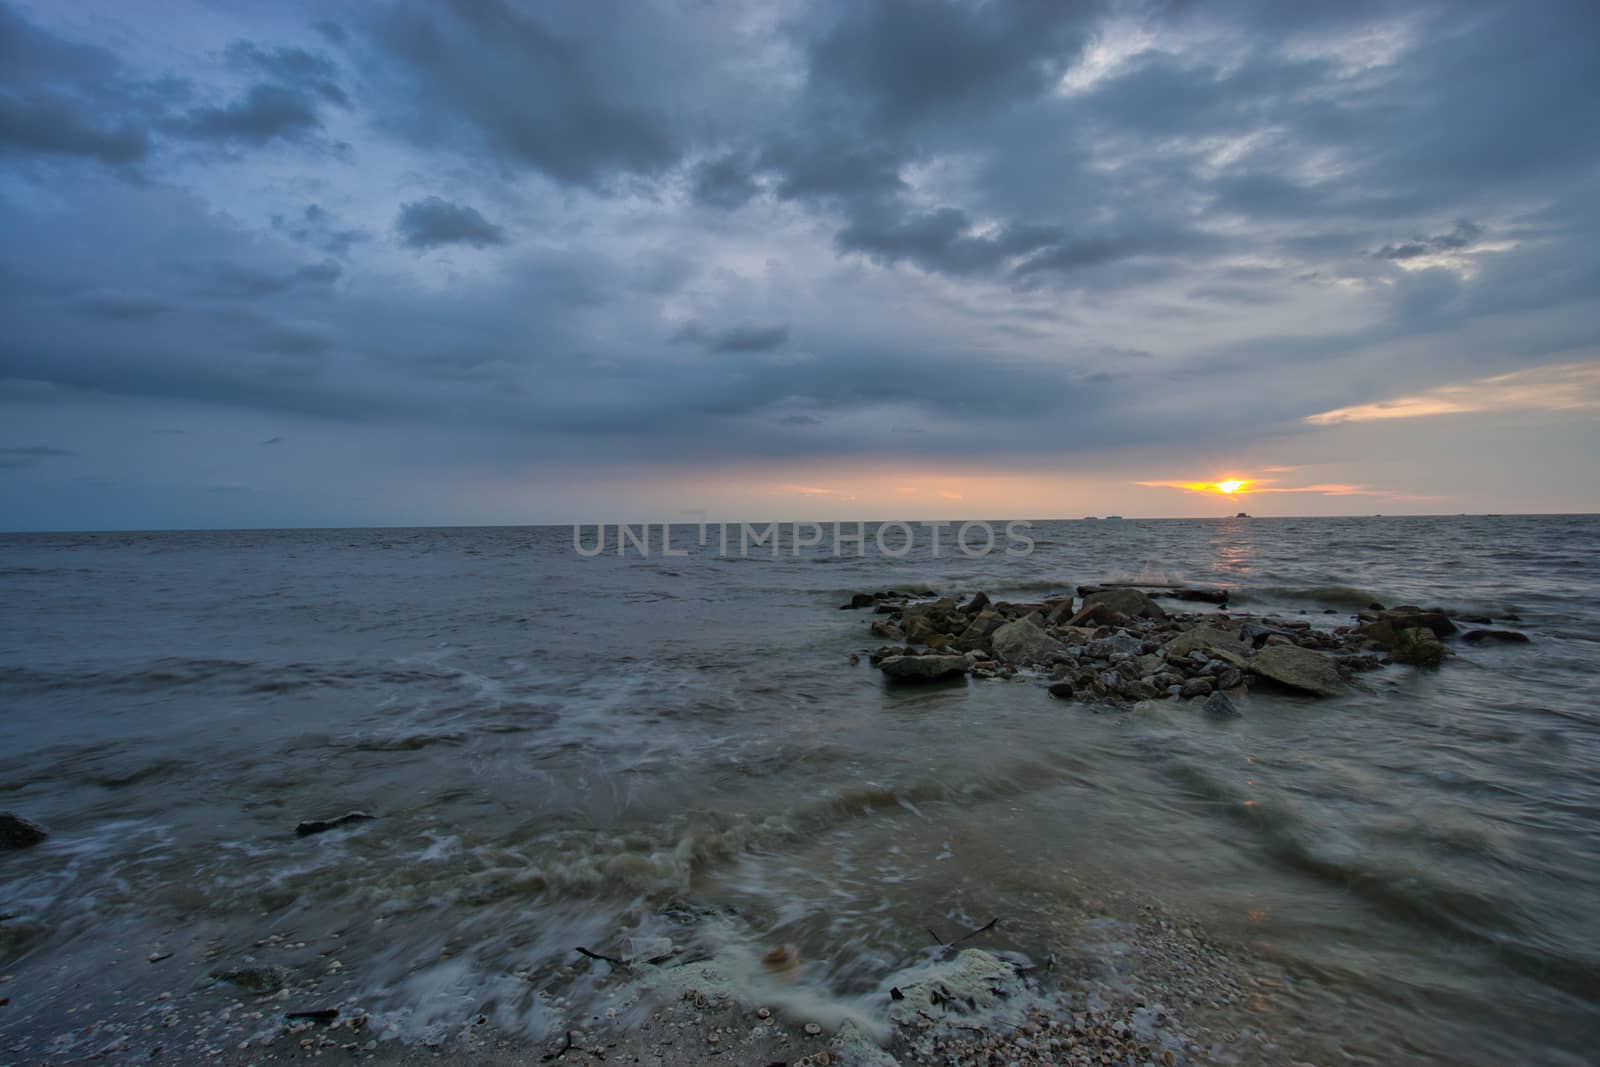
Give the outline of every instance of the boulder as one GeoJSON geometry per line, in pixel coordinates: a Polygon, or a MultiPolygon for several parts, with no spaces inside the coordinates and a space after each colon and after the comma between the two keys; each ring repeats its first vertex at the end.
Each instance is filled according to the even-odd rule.
{"type": "Polygon", "coordinates": [[[904,640],[904,636],[900,628],[893,623],[885,619],[880,619],[872,622],[870,629],[873,635],[882,639],[894,641],[904,640]]]}
{"type": "Polygon", "coordinates": [[[1071,681],[1067,680],[1062,680],[1052,683],[1048,688],[1049,695],[1056,698],[1064,699],[1071,698],[1074,694],[1074,687],[1071,681]]]}
{"type": "Polygon", "coordinates": [[[1530,639],[1526,634],[1513,631],[1497,629],[1474,629],[1463,634],[1462,640],[1468,643],[1475,644],[1486,642],[1529,643],[1530,639]]]}
{"type": "Polygon", "coordinates": [[[1207,714],[1219,717],[1238,717],[1241,712],[1225,692],[1217,691],[1207,697],[1202,705],[1201,710],[1207,714]]]}
{"type": "Polygon", "coordinates": [[[1127,588],[1108,588],[1089,593],[1084,600],[1084,609],[1102,605],[1114,612],[1131,617],[1159,620],[1166,617],[1164,610],[1150,597],[1137,589],[1127,588]]]}
{"type": "Polygon", "coordinates": [[[1124,626],[1131,624],[1132,619],[1104,604],[1087,604],[1064,624],[1071,627],[1124,626]]]}
{"type": "Polygon", "coordinates": [[[892,679],[906,681],[928,681],[965,674],[972,666],[964,655],[903,655],[884,658],[878,665],[885,676],[892,679]]]}
{"type": "Polygon", "coordinates": [[[38,824],[9,812],[0,813],[0,849],[20,849],[35,845],[45,840],[48,836],[48,832],[38,824]]]}
{"type": "Polygon", "coordinates": [[[1023,619],[1001,625],[991,634],[991,646],[997,655],[1015,664],[1043,663],[1054,654],[1065,653],[1065,647],[1028,619],[1023,619]]]}
{"type": "Polygon", "coordinates": [[[1179,695],[1184,699],[1209,696],[1215,688],[1215,681],[1209,677],[1194,677],[1183,683],[1179,695]]]}
{"type": "Polygon", "coordinates": [[[965,644],[978,645],[985,642],[997,629],[1006,624],[1006,620],[997,611],[985,610],[973,617],[959,635],[960,641],[965,644]]]}
{"type": "Polygon", "coordinates": [[[1418,626],[1398,631],[1391,653],[1395,661],[1416,666],[1435,667],[1440,665],[1448,652],[1433,631],[1429,628],[1418,626]]]}
{"type": "Polygon", "coordinates": [[[984,610],[992,602],[985,592],[980,591],[958,609],[962,614],[974,615],[984,610]]]}
{"type": "Polygon", "coordinates": [[[1345,693],[1348,689],[1340,676],[1335,662],[1325,654],[1291,645],[1265,647],[1250,662],[1251,669],[1257,674],[1287,688],[1320,696],[1333,696],[1345,693]]]}
{"type": "Polygon", "coordinates": [[[1169,660],[1190,656],[1197,651],[1205,653],[1209,656],[1221,659],[1237,667],[1242,665],[1250,649],[1236,634],[1223,628],[1210,626],[1198,626],[1174,637],[1164,645],[1169,660]]]}

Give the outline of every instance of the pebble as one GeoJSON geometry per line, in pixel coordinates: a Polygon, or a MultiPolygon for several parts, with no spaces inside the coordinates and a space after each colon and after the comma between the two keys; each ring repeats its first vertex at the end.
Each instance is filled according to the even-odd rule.
{"type": "Polygon", "coordinates": [[[804,1025],[804,1032],[809,1036],[819,1036],[822,1032],[822,1028],[819,1023],[809,1022],[804,1025]]]}

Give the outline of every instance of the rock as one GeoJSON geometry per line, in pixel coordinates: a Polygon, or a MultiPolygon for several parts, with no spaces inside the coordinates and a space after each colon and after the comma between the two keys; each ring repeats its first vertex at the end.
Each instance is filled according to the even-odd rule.
{"type": "Polygon", "coordinates": [[[1188,680],[1182,684],[1180,695],[1183,699],[1209,696],[1215,688],[1215,681],[1210,677],[1196,677],[1188,680]]]}
{"type": "Polygon", "coordinates": [[[1380,618],[1390,622],[1396,631],[1416,627],[1426,627],[1438,637],[1443,637],[1456,633],[1457,629],[1446,614],[1437,610],[1425,610],[1413,608],[1397,608],[1381,613],[1380,618]]]}
{"type": "Polygon", "coordinates": [[[1224,589],[1178,588],[1164,591],[1154,595],[1189,602],[1201,602],[1219,605],[1227,605],[1229,597],[1229,591],[1224,589]]]}
{"type": "Polygon", "coordinates": [[[9,812],[0,813],[0,849],[19,849],[33,846],[43,841],[49,836],[47,831],[38,824],[9,812]]]}
{"type": "Polygon", "coordinates": [[[1199,626],[1182,633],[1168,641],[1164,646],[1169,660],[1193,655],[1197,650],[1222,659],[1236,667],[1241,666],[1245,661],[1250,649],[1237,635],[1228,630],[1211,626],[1199,626]]]}
{"type": "Polygon", "coordinates": [[[355,823],[374,820],[375,816],[363,812],[355,811],[330,819],[304,821],[298,824],[295,831],[298,836],[309,836],[322,833],[343,826],[355,823]]]}
{"type": "Polygon", "coordinates": [[[977,614],[961,633],[960,638],[964,641],[986,641],[997,629],[1006,624],[1006,620],[997,611],[986,610],[977,614]]]}
{"type": "Polygon", "coordinates": [[[1320,696],[1342,695],[1347,689],[1333,660],[1321,653],[1291,645],[1265,647],[1250,662],[1251,669],[1257,674],[1283,686],[1320,696]]]}
{"type": "Polygon", "coordinates": [[[1084,599],[1084,609],[1102,605],[1116,613],[1132,617],[1160,620],[1166,618],[1164,610],[1146,594],[1136,589],[1126,588],[1109,588],[1090,593],[1084,599]]]}
{"type": "Polygon", "coordinates": [[[1074,696],[1074,687],[1072,682],[1068,680],[1063,680],[1052,683],[1048,688],[1048,692],[1050,696],[1061,699],[1067,699],[1074,696]]]}
{"type": "Polygon", "coordinates": [[[1085,605],[1063,625],[1070,627],[1126,626],[1131,623],[1131,619],[1103,604],[1085,605]]]}
{"type": "Polygon", "coordinates": [[[876,594],[866,593],[857,593],[852,596],[850,602],[841,606],[841,610],[848,610],[859,609],[872,606],[880,599],[876,594]]]}
{"type": "Polygon", "coordinates": [[[927,639],[926,644],[928,648],[935,650],[943,650],[949,648],[954,639],[949,634],[943,633],[935,633],[927,639]]]}
{"type": "Polygon", "coordinates": [[[1133,700],[1152,700],[1160,698],[1163,694],[1156,686],[1140,679],[1127,682],[1124,687],[1124,695],[1133,700]]]}
{"type": "Polygon", "coordinates": [[[214,972],[210,976],[217,981],[234,985],[249,992],[260,995],[275,993],[287,987],[290,977],[290,973],[287,968],[276,965],[266,966],[247,966],[214,972]]]}
{"type": "Polygon", "coordinates": [[[1213,693],[1205,699],[1201,709],[1205,714],[1221,717],[1237,717],[1241,714],[1237,707],[1226,693],[1218,691],[1213,693]]]}
{"type": "Polygon", "coordinates": [[[883,639],[897,641],[902,640],[904,636],[900,628],[893,623],[885,619],[879,619],[871,623],[871,633],[875,636],[883,639]]]}
{"type": "Polygon", "coordinates": [[[1530,639],[1526,634],[1514,631],[1495,629],[1474,629],[1463,634],[1462,640],[1468,643],[1477,644],[1489,641],[1511,643],[1529,643],[1530,639]]]}
{"type": "Polygon", "coordinates": [[[992,602],[985,592],[979,591],[969,601],[958,609],[962,614],[975,615],[987,607],[992,602]]]}
{"type": "Polygon", "coordinates": [[[1053,626],[1058,626],[1069,622],[1074,613],[1073,608],[1074,602],[1072,597],[1066,597],[1056,598],[1045,601],[1046,607],[1046,621],[1053,626]]]}
{"type": "Polygon", "coordinates": [[[1396,662],[1417,666],[1436,667],[1442,663],[1447,651],[1434,632],[1428,628],[1419,626],[1398,630],[1391,654],[1396,662]]]}
{"type": "Polygon", "coordinates": [[[1065,647],[1028,619],[1021,619],[1001,626],[993,631],[990,642],[995,654],[1015,664],[1042,663],[1052,655],[1065,652],[1065,647]]]}
{"type": "Polygon", "coordinates": [[[878,665],[887,678],[906,681],[929,681],[956,675],[964,675],[972,666],[964,655],[901,655],[884,658],[878,665]]]}

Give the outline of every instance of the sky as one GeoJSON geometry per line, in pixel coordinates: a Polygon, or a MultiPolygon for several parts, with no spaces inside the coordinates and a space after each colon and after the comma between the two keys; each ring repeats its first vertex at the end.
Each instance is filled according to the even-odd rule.
{"type": "Polygon", "coordinates": [[[761,520],[1600,511],[1600,63],[1600,7],[1592,3],[963,3],[616,2],[253,3],[241,0],[0,3],[0,530],[671,521],[692,514],[761,520]]]}

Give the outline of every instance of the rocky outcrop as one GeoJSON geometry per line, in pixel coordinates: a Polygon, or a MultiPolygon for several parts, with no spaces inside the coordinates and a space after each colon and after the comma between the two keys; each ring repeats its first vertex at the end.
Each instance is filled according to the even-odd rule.
{"type": "Polygon", "coordinates": [[[45,828],[32,821],[9,812],[0,813],[0,849],[19,849],[33,846],[47,839],[49,835],[45,828]]]}
{"type": "MultiPolygon", "coordinates": [[[[1443,637],[1455,633],[1455,625],[1443,612],[1409,605],[1386,610],[1374,604],[1344,626],[1279,615],[1253,616],[1214,612],[1168,615],[1143,590],[1122,586],[1078,586],[1084,604],[1074,615],[1072,598],[1056,595],[1038,602],[994,602],[982,591],[965,598],[912,594],[871,594],[874,611],[888,616],[872,623],[873,635],[901,643],[881,647],[869,657],[888,677],[923,680],[965,673],[977,678],[1008,678],[1031,669],[1039,674],[1054,698],[1118,703],[1185,697],[1215,715],[1225,715],[1255,687],[1265,684],[1324,697],[1346,693],[1348,676],[1395,663],[1432,664],[1452,654],[1443,637]]],[[[1474,630],[1463,640],[1521,642],[1527,636],[1511,631],[1474,630]]]]}
{"type": "Polygon", "coordinates": [[[1319,696],[1336,696],[1347,692],[1347,687],[1339,673],[1335,661],[1319,652],[1290,645],[1265,647],[1250,660],[1250,667],[1257,674],[1287,688],[1319,696]]]}
{"type": "Polygon", "coordinates": [[[883,658],[878,664],[885,677],[901,681],[918,682],[935,680],[966,674],[972,665],[964,655],[901,655],[883,658]]]}

